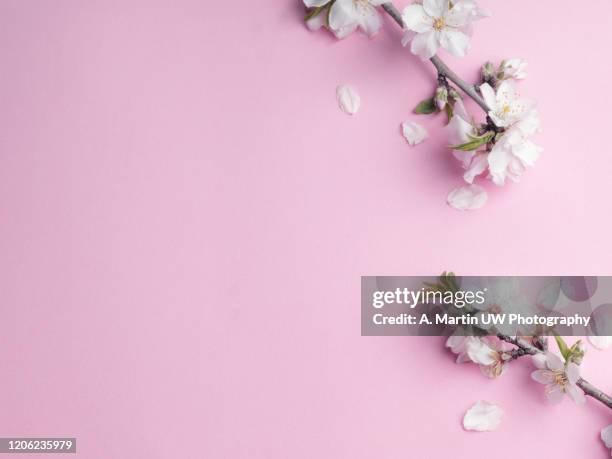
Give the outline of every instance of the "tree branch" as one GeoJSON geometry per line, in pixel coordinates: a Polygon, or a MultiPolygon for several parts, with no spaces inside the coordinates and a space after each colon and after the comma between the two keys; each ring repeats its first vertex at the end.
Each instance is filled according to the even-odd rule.
{"type": "MultiPolygon", "coordinates": [[[[593,385],[583,378],[580,378],[576,383],[586,395],[591,397],[597,400],[612,410],[612,397],[611,397],[593,385]]],[[[502,340],[518,347],[524,354],[535,355],[541,353],[545,352],[519,338],[513,338],[507,335],[502,334],[498,334],[497,337],[502,340]]],[[[516,358],[520,357],[518,353],[516,358]]]]}
{"type": "MultiPolygon", "coordinates": [[[[474,86],[469,84],[463,80],[455,73],[435,54],[430,60],[438,72],[438,74],[447,78],[457,85],[461,90],[471,98],[486,112],[487,114],[490,110],[483,98],[479,95],[474,86]]],[[[391,2],[387,2],[381,5],[385,12],[392,18],[404,29],[405,27],[399,10],[391,2]]]]}

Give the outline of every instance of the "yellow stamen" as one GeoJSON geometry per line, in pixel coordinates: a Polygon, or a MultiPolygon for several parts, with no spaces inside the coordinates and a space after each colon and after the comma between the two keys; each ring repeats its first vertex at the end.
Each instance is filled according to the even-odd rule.
{"type": "Polygon", "coordinates": [[[436,18],[433,22],[433,26],[435,30],[439,31],[445,27],[445,22],[444,18],[436,18]]]}

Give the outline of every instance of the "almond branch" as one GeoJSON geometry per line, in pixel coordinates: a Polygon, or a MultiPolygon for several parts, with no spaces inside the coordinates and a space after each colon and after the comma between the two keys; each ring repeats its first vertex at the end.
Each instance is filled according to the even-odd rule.
{"type": "MultiPolygon", "coordinates": [[[[435,67],[439,75],[447,78],[457,85],[463,92],[471,98],[486,112],[487,114],[490,110],[483,98],[478,93],[475,86],[471,85],[463,80],[455,73],[435,54],[430,60],[435,67]]],[[[381,5],[382,7],[387,14],[404,29],[406,29],[399,11],[392,2],[387,2],[381,5]]]]}
{"type": "MultiPolygon", "coordinates": [[[[580,378],[576,383],[586,395],[591,397],[597,400],[612,410],[612,397],[611,397],[593,385],[583,378],[580,378]]],[[[545,352],[519,338],[515,338],[502,334],[498,334],[497,337],[502,340],[518,347],[524,354],[535,355],[545,352]]]]}

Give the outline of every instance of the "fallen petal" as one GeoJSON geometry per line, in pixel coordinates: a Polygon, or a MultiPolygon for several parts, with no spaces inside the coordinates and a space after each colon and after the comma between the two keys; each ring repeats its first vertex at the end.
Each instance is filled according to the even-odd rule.
{"type": "Polygon", "coordinates": [[[414,146],[422,142],[428,137],[428,133],[426,129],[422,126],[417,123],[410,121],[406,121],[402,123],[402,131],[403,135],[410,145],[414,146]]]}
{"type": "Polygon", "coordinates": [[[612,346],[612,336],[589,336],[588,338],[591,344],[596,348],[602,350],[604,350],[612,346]]]}
{"type": "Polygon", "coordinates": [[[601,430],[601,438],[607,448],[612,448],[612,425],[609,425],[601,430]]]}
{"type": "Polygon", "coordinates": [[[465,430],[481,431],[495,431],[499,426],[504,413],[500,407],[492,403],[484,401],[479,401],[466,412],[463,421],[463,426],[465,430]]]}
{"type": "Polygon", "coordinates": [[[341,109],[346,113],[351,115],[355,114],[359,110],[361,101],[360,97],[355,88],[349,85],[339,85],[336,91],[338,103],[341,109]]]}
{"type": "Polygon", "coordinates": [[[469,185],[460,187],[450,192],[447,198],[448,204],[452,207],[459,210],[472,210],[480,208],[487,202],[488,196],[486,191],[481,186],[475,185],[469,185]]]}

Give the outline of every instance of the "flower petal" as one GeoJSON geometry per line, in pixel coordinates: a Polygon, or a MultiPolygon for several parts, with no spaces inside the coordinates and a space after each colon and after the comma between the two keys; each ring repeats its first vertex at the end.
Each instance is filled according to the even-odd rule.
{"type": "Polygon", "coordinates": [[[612,448],[612,425],[609,425],[601,430],[601,438],[607,448],[612,448]]]}
{"type": "Polygon", "coordinates": [[[588,338],[591,344],[596,348],[602,350],[609,348],[612,344],[612,336],[589,336],[588,338]]]}
{"type": "Polygon", "coordinates": [[[462,32],[458,30],[446,28],[440,32],[440,45],[451,54],[458,57],[464,57],[467,53],[470,47],[470,41],[468,36],[462,32]]]}
{"type": "Polygon", "coordinates": [[[579,380],[580,376],[580,369],[578,365],[572,362],[570,362],[567,366],[566,371],[565,369],[566,375],[570,384],[574,384],[579,380]]]}
{"type": "Polygon", "coordinates": [[[487,153],[480,153],[475,155],[469,167],[463,176],[464,180],[468,183],[473,183],[475,177],[483,173],[487,169],[488,165],[487,153]]]}
{"type": "Polygon", "coordinates": [[[467,343],[466,346],[466,350],[467,354],[472,361],[473,362],[485,366],[494,364],[496,362],[495,355],[495,351],[490,347],[482,340],[475,340],[467,343]]]}
{"type": "Polygon", "coordinates": [[[504,142],[497,142],[487,157],[491,177],[494,183],[499,186],[504,186],[507,168],[512,158],[511,153],[504,142]]]}
{"type": "Polygon", "coordinates": [[[423,7],[428,15],[434,18],[443,18],[447,12],[449,7],[449,2],[446,0],[423,0],[423,7]]]}
{"type": "Polygon", "coordinates": [[[554,373],[548,370],[537,370],[531,373],[531,375],[532,379],[542,384],[551,384],[555,381],[554,373]]]}
{"type": "Polygon", "coordinates": [[[329,27],[335,31],[348,28],[357,24],[357,13],[353,5],[352,0],[336,0],[332,6],[329,15],[329,27]]]}
{"type": "Polygon", "coordinates": [[[365,33],[370,37],[374,36],[380,29],[382,25],[382,19],[379,13],[375,8],[370,6],[364,9],[359,22],[360,26],[365,33]]]}
{"type": "Polygon", "coordinates": [[[546,357],[546,362],[547,368],[551,370],[555,371],[563,370],[564,366],[563,362],[559,356],[551,352],[547,352],[546,357]]]}
{"type": "Polygon", "coordinates": [[[412,4],[405,8],[402,13],[402,17],[405,27],[408,29],[418,33],[423,33],[432,30],[433,26],[433,21],[431,17],[427,15],[422,5],[418,4],[412,4]]]}
{"type": "Polygon", "coordinates": [[[493,431],[497,429],[501,422],[504,412],[498,405],[484,401],[477,401],[465,414],[463,420],[463,426],[465,430],[480,431],[493,431]]]}
{"type": "Polygon", "coordinates": [[[313,31],[318,30],[324,25],[325,21],[325,14],[317,14],[311,18],[306,21],[306,26],[307,26],[309,30],[313,31]]]}
{"type": "Polygon", "coordinates": [[[470,21],[472,14],[472,9],[465,7],[460,3],[454,5],[448,12],[445,17],[445,21],[448,26],[460,28],[468,24],[470,21]]]}
{"type": "Polygon", "coordinates": [[[316,7],[320,7],[328,3],[329,3],[330,0],[303,0],[305,6],[311,8],[316,7]]]}
{"type": "Polygon", "coordinates": [[[529,140],[525,140],[515,145],[512,148],[514,155],[519,158],[524,166],[533,166],[538,158],[539,158],[540,154],[543,149],[529,140]]]}
{"type": "Polygon", "coordinates": [[[404,34],[401,41],[402,45],[402,46],[406,47],[410,42],[417,34],[409,29],[405,29],[404,34]]]}
{"type": "Polygon", "coordinates": [[[546,369],[546,355],[542,353],[539,353],[533,356],[532,355],[532,360],[537,369],[546,369]]]}
{"type": "Polygon", "coordinates": [[[351,115],[355,114],[359,110],[361,101],[360,97],[355,88],[349,85],[339,85],[336,90],[337,100],[340,107],[344,112],[351,115]]]}
{"type": "Polygon", "coordinates": [[[428,133],[426,129],[417,123],[410,121],[406,121],[402,123],[402,131],[403,135],[410,145],[414,146],[420,143],[428,138],[428,133]]]}
{"type": "Polygon", "coordinates": [[[491,111],[495,111],[497,108],[497,102],[495,92],[493,88],[487,83],[483,83],[480,87],[480,91],[482,95],[485,102],[491,111]]]}
{"type": "Polygon", "coordinates": [[[413,38],[411,44],[411,52],[425,60],[429,59],[436,54],[438,48],[438,44],[436,32],[434,30],[430,30],[430,31],[420,34],[413,38]]]}
{"type": "Polygon", "coordinates": [[[456,114],[455,114],[445,128],[448,134],[449,144],[452,145],[460,145],[458,144],[466,143],[469,139],[468,135],[474,135],[475,131],[474,127],[462,117],[456,114]]]}
{"type": "Polygon", "coordinates": [[[567,393],[573,401],[577,404],[584,404],[586,401],[585,393],[574,384],[571,384],[566,387],[566,391],[567,393]]]}
{"type": "Polygon", "coordinates": [[[477,185],[469,185],[460,187],[450,192],[447,198],[448,204],[452,207],[459,210],[474,210],[482,207],[487,202],[488,196],[486,191],[481,187],[477,185]]]}
{"type": "Polygon", "coordinates": [[[563,399],[564,393],[561,387],[555,384],[548,384],[545,389],[545,394],[547,398],[550,403],[555,404],[560,403],[563,399]]]}

